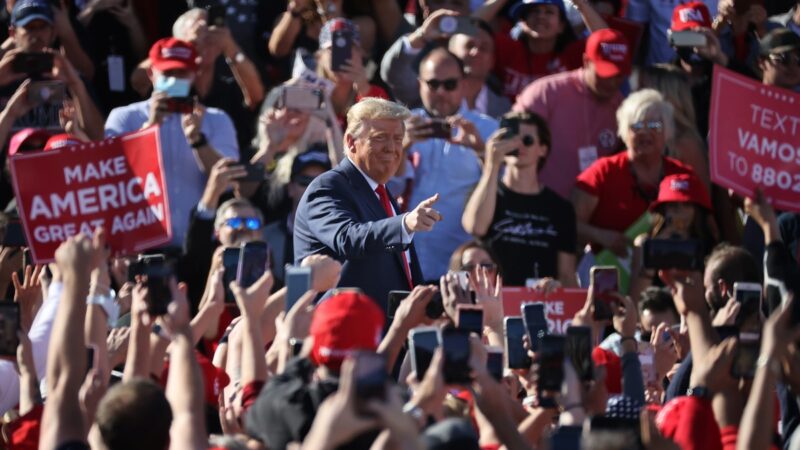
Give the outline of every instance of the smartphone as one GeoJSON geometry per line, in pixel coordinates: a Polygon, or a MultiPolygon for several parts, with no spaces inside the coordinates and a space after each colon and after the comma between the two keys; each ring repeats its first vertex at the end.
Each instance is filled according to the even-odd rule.
{"type": "Polygon", "coordinates": [[[469,363],[470,351],[470,346],[469,333],[455,328],[448,328],[441,331],[441,341],[444,353],[444,382],[450,384],[465,384],[471,382],[469,363]]]}
{"type": "Polygon", "coordinates": [[[452,129],[450,124],[444,120],[438,119],[433,119],[426,126],[429,131],[428,138],[450,139],[452,136],[452,129]]]}
{"type": "Polygon", "coordinates": [[[414,371],[418,380],[421,381],[431,363],[434,351],[441,345],[441,339],[440,330],[435,327],[419,327],[411,330],[409,337],[409,347],[412,371],[414,371]]]}
{"type": "Polygon", "coordinates": [[[208,26],[221,27],[226,27],[226,10],[225,6],[221,5],[211,5],[207,7],[207,20],[206,22],[208,26]]]}
{"type": "Polygon", "coordinates": [[[383,401],[386,399],[386,388],[389,377],[386,368],[386,360],[383,356],[373,352],[360,351],[356,353],[354,369],[355,373],[355,385],[357,401],[356,408],[362,415],[370,415],[365,406],[369,400],[376,399],[383,401]]]}
{"type": "Polygon", "coordinates": [[[450,35],[455,34],[464,34],[472,36],[476,36],[479,31],[475,20],[467,16],[442,16],[439,22],[439,32],[450,35]]]}
{"type": "Polygon", "coordinates": [[[171,97],[166,100],[166,111],[170,113],[190,114],[194,111],[195,101],[194,97],[171,97]]]}
{"type": "Polygon", "coordinates": [[[34,105],[47,104],[60,105],[64,100],[66,92],[66,88],[64,83],[58,80],[43,80],[31,82],[28,88],[28,101],[34,105]]]}
{"type": "Polygon", "coordinates": [[[735,282],[733,288],[733,294],[735,299],[740,305],[740,309],[736,319],[737,326],[739,325],[746,319],[758,314],[761,306],[762,294],[762,286],[757,283],[735,282]]]}
{"type": "Polygon", "coordinates": [[[669,32],[669,42],[671,46],[678,47],[705,47],[707,44],[707,38],[705,34],[695,31],[688,30],[684,31],[669,32]]]}
{"type": "Polygon", "coordinates": [[[265,168],[263,163],[250,163],[245,161],[241,163],[244,167],[246,171],[246,175],[243,177],[237,179],[237,181],[252,182],[262,182],[266,178],[265,173],[265,168]]]}
{"type": "Polygon", "coordinates": [[[540,350],[540,342],[543,336],[547,335],[549,330],[545,312],[545,307],[544,303],[526,303],[521,306],[521,313],[532,351],[537,352],[540,350]]]}
{"type": "Polygon", "coordinates": [[[503,350],[499,347],[487,346],[487,370],[492,377],[499,382],[503,380],[503,372],[504,368],[503,357],[503,350]]]}
{"type": "Polygon", "coordinates": [[[268,269],[269,263],[269,250],[266,242],[258,241],[253,241],[245,243],[241,248],[238,263],[236,278],[237,282],[241,287],[245,288],[250,286],[263,276],[268,269]]]}
{"type": "Polygon", "coordinates": [[[147,304],[148,302],[148,312],[151,317],[160,316],[166,314],[168,306],[172,299],[172,294],[170,288],[170,280],[174,275],[172,265],[164,259],[164,255],[155,255],[161,257],[146,260],[143,273],[148,291],[147,304]]]}
{"type": "MultiPolygon", "coordinates": [[[[505,128],[509,130],[503,135],[503,139],[507,140],[516,137],[519,133],[519,120],[515,118],[501,118],[499,124],[499,128],[505,128]]],[[[507,156],[519,156],[519,150],[515,149],[507,153],[507,156]]]]}
{"type": "Polygon", "coordinates": [[[526,329],[522,317],[517,316],[515,317],[504,317],[504,332],[505,350],[507,357],[507,366],[511,369],[529,369],[531,365],[531,361],[523,344],[523,337],[526,333],[526,329]]]}
{"type": "Polygon", "coordinates": [[[27,245],[26,239],[22,225],[19,220],[11,220],[6,224],[2,242],[2,246],[7,247],[23,247],[27,245]]]}
{"type": "Polygon", "coordinates": [[[557,335],[546,335],[542,337],[540,347],[540,355],[538,363],[538,388],[542,391],[560,391],[564,377],[563,368],[565,353],[565,337],[557,335]]]}
{"type": "Polygon", "coordinates": [[[24,73],[30,76],[34,76],[52,72],[53,66],[53,54],[40,52],[23,52],[16,55],[12,62],[12,70],[17,73],[24,73]]]}
{"type": "Polygon", "coordinates": [[[579,326],[569,326],[566,331],[565,352],[572,363],[579,377],[583,381],[593,381],[592,341],[591,332],[591,327],[579,326]]]}
{"type": "Polygon", "coordinates": [[[457,307],[457,319],[456,321],[458,329],[471,333],[475,333],[479,336],[482,336],[483,332],[483,306],[475,305],[458,304],[457,307]]]}
{"type": "MultiPolygon", "coordinates": [[[[433,295],[432,299],[428,304],[426,308],[426,317],[433,320],[441,318],[442,314],[444,314],[443,300],[442,299],[441,292],[437,289],[433,295]]],[[[438,282],[434,286],[438,287],[438,282]]]]}
{"type": "Polygon", "coordinates": [[[390,322],[393,321],[396,311],[402,301],[410,295],[410,291],[398,290],[389,291],[387,301],[387,318],[390,322]]]}
{"type": "Polygon", "coordinates": [[[300,86],[284,86],[282,93],[282,102],[284,107],[288,109],[294,109],[304,111],[310,111],[322,109],[323,104],[323,95],[321,90],[300,86]]]}
{"type": "Polygon", "coordinates": [[[337,30],[332,33],[331,58],[331,68],[334,72],[338,72],[352,57],[352,37],[350,32],[343,30],[337,30]]]}
{"type": "Polygon", "coordinates": [[[288,312],[294,305],[312,286],[312,271],[311,267],[287,266],[285,272],[286,288],[287,286],[285,305],[285,311],[288,312]]]}
{"type": "Polygon", "coordinates": [[[19,343],[17,332],[20,328],[20,320],[19,305],[11,301],[2,301],[0,304],[0,356],[12,357],[16,358],[17,350],[19,343]]]}
{"type": "Polygon", "coordinates": [[[699,240],[693,239],[684,240],[682,239],[648,239],[644,242],[643,251],[643,259],[644,267],[648,269],[676,269],[694,271],[699,270],[703,268],[703,259],[702,244],[699,240]]]}
{"type": "Polygon", "coordinates": [[[595,309],[594,318],[597,320],[609,320],[613,318],[614,311],[613,307],[618,300],[612,295],[619,291],[619,278],[618,269],[614,266],[593,266],[590,271],[591,284],[594,290],[595,303],[594,305],[595,309]]]}
{"type": "Polygon", "coordinates": [[[740,333],[737,347],[733,363],[731,367],[731,375],[737,379],[742,378],[751,379],[755,376],[756,364],[760,350],[760,335],[756,333],[740,333]]]}
{"type": "Polygon", "coordinates": [[[228,247],[223,250],[222,261],[224,270],[223,277],[223,285],[225,296],[225,302],[231,304],[236,304],[232,291],[230,288],[230,283],[237,280],[239,261],[241,253],[241,247],[228,247]]]}

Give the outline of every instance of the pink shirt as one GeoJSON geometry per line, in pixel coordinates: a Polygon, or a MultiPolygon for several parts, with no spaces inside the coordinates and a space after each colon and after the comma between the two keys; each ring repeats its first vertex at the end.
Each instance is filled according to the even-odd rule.
{"type": "Polygon", "coordinates": [[[610,99],[601,101],[590,91],[583,80],[583,68],[540,78],[532,83],[520,93],[513,108],[514,111],[527,111],[539,114],[548,122],[552,137],[552,147],[548,153],[547,160],[540,174],[540,181],[563,197],[569,199],[578,174],[587,168],[600,157],[611,155],[618,147],[616,111],[623,99],[622,93],[618,93],[610,99]]]}

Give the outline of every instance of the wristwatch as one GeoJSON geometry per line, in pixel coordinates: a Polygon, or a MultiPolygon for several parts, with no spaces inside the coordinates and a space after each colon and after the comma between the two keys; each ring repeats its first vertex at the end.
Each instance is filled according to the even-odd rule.
{"type": "Polygon", "coordinates": [[[710,391],[707,387],[703,386],[696,386],[688,389],[687,392],[687,396],[692,396],[701,398],[706,399],[711,399],[712,395],[710,391]]]}

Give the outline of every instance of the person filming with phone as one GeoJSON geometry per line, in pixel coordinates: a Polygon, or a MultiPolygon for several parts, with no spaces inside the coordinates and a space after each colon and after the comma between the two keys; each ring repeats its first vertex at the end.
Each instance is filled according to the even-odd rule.
{"type": "Polygon", "coordinates": [[[150,99],[114,109],[109,115],[105,127],[107,136],[115,136],[156,125],[160,125],[160,141],[172,219],[172,245],[182,246],[187,232],[190,213],[200,199],[206,184],[207,174],[221,157],[239,159],[239,153],[234,126],[229,116],[224,111],[203,106],[191,92],[197,75],[197,52],[192,44],[173,38],[165,38],[158,41],[151,47],[149,55],[151,66],[149,73],[153,86],[153,92],[150,99]]]}

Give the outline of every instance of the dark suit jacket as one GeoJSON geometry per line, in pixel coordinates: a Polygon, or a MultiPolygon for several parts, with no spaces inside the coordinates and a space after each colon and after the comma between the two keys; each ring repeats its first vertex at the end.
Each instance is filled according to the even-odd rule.
{"type": "MultiPolygon", "coordinates": [[[[294,255],[296,264],[311,254],[323,254],[331,256],[343,264],[339,287],[357,287],[376,301],[385,311],[388,292],[392,290],[409,290],[402,260],[402,253],[406,247],[402,242],[402,215],[388,218],[378,198],[362,174],[347,158],[346,159],[335,168],[317,177],[307,188],[296,213],[294,228],[294,255]]],[[[423,280],[412,244],[410,250],[412,279],[415,284],[423,280]]],[[[396,212],[398,207],[392,200],[396,212]]]]}

